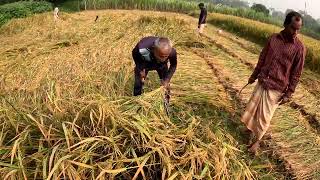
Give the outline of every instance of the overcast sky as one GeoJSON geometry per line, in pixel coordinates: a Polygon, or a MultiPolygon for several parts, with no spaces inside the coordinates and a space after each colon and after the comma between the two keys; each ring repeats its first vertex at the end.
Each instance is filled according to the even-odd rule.
{"type": "Polygon", "coordinates": [[[304,10],[305,8],[305,2],[307,2],[307,13],[311,15],[316,19],[320,18],[320,0],[246,0],[247,2],[252,3],[260,3],[265,5],[269,8],[272,7],[276,9],[276,10],[280,10],[284,12],[287,10],[285,9],[304,10]]]}

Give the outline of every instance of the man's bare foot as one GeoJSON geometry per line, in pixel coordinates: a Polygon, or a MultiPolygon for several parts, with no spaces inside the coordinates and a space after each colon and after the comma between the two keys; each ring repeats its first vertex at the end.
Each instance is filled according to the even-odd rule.
{"type": "Polygon", "coordinates": [[[260,141],[261,140],[255,142],[255,143],[251,145],[248,151],[254,154],[256,154],[258,149],[259,149],[260,145],[260,141]]]}

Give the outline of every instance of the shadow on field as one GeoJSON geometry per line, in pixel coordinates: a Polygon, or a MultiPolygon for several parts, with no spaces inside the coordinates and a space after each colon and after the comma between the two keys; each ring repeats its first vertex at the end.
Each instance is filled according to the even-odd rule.
{"type": "MultiPolygon", "coordinates": [[[[245,134],[242,129],[244,129],[243,125],[240,121],[240,113],[236,113],[232,112],[225,107],[221,106],[221,104],[215,104],[207,98],[211,98],[206,95],[199,92],[192,92],[192,90],[188,90],[191,96],[189,97],[190,101],[186,100],[182,97],[183,102],[179,103],[173,102],[171,107],[174,113],[172,121],[177,124],[182,123],[186,123],[182,121],[186,118],[183,112],[189,110],[188,107],[192,107],[191,114],[193,116],[200,117],[202,121],[201,123],[205,126],[210,125],[210,128],[215,132],[218,126],[230,133],[239,143],[244,144],[246,143],[245,139],[248,134],[245,134]]],[[[178,102],[180,97],[176,97],[178,102]]],[[[241,109],[240,105],[237,109],[241,109]]]]}

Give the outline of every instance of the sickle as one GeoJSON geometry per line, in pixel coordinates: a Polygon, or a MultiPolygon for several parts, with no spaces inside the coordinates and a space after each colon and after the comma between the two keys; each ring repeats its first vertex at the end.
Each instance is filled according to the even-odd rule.
{"type": "Polygon", "coordinates": [[[240,96],[242,92],[249,84],[250,83],[247,84],[243,87],[242,88],[239,92],[238,96],[240,96]]]}

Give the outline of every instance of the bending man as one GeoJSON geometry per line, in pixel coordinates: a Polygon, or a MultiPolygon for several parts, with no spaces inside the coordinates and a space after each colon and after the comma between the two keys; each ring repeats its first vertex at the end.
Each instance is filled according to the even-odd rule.
{"type": "Polygon", "coordinates": [[[177,65],[177,55],[176,51],[172,46],[171,42],[168,38],[162,37],[154,37],[146,37],[140,40],[133,50],[132,54],[135,64],[135,70],[134,68],[135,75],[134,92],[134,96],[141,95],[145,79],[147,76],[148,72],[152,70],[156,70],[158,74],[161,81],[161,85],[169,90],[169,84],[172,77],[176,69],[177,65]],[[170,67],[168,67],[168,62],[170,63],[170,67]]]}

